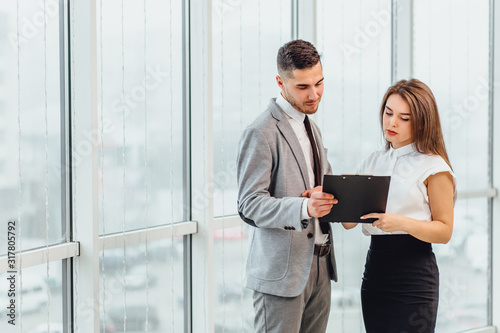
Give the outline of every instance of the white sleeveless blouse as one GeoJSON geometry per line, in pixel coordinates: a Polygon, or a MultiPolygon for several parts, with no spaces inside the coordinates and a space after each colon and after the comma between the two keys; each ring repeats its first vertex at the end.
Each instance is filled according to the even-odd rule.
{"type": "MultiPolygon", "coordinates": [[[[391,176],[391,180],[390,184],[386,208],[386,213],[392,213],[408,217],[419,220],[428,221],[432,220],[427,189],[424,182],[429,176],[442,172],[450,172],[456,189],[456,178],[452,170],[442,157],[435,155],[430,155],[419,153],[415,148],[413,144],[409,144],[400,148],[374,152],[362,163],[358,170],[358,174],[364,175],[385,176],[391,176]]],[[[385,232],[375,227],[368,223],[363,223],[363,233],[366,235],[407,234],[402,231],[389,232],[385,232]]]]}

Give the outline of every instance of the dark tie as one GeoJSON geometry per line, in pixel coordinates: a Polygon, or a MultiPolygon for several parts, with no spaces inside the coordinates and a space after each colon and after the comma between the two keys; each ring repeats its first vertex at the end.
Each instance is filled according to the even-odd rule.
{"type": "MultiPolygon", "coordinates": [[[[321,185],[321,169],[318,152],[316,143],[315,142],[310,123],[308,116],[306,114],[304,121],[305,128],[311,144],[312,148],[314,165],[313,166],[315,182],[315,186],[321,185]]],[[[320,223],[320,227],[323,234],[328,234],[329,230],[329,226],[328,223],[320,223]]]]}
{"type": "Polygon", "coordinates": [[[310,122],[308,117],[306,114],[304,121],[305,128],[311,144],[312,148],[314,165],[313,166],[314,176],[315,182],[314,186],[322,185],[321,184],[321,168],[316,144],[314,138],[311,128],[310,122]]]}

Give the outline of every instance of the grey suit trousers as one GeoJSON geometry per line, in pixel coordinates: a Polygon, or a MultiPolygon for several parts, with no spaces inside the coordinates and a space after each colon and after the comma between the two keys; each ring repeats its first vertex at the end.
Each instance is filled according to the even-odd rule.
{"type": "Polygon", "coordinates": [[[327,262],[330,260],[328,255],[323,257],[319,257],[315,255],[312,262],[309,278],[305,287],[302,293],[295,297],[281,297],[254,291],[253,297],[254,301],[254,308],[256,312],[254,324],[255,332],[262,333],[324,333],[326,330],[330,310],[331,298],[331,281],[329,277],[327,262]]]}

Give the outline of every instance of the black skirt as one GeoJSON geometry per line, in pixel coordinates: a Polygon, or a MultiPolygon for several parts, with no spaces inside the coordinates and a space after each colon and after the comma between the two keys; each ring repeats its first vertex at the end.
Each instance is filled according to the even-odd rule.
{"type": "Polygon", "coordinates": [[[439,274],[434,253],[430,243],[423,242],[409,235],[378,235],[371,237],[371,242],[366,261],[361,291],[363,317],[367,333],[425,333],[434,332],[437,314],[439,285],[439,274]]]}

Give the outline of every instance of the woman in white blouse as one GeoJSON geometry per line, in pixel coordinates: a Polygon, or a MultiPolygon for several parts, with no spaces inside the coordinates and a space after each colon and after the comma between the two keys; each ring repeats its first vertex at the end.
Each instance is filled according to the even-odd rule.
{"type": "MultiPolygon", "coordinates": [[[[364,234],[371,236],[371,242],[366,261],[361,291],[363,316],[367,333],[434,332],[437,314],[439,279],[439,274],[431,243],[447,243],[451,238],[453,226],[453,211],[455,195],[455,177],[449,162],[443,138],[436,101],[430,89],[418,79],[400,81],[390,87],[384,96],[380,112],[381,124],[386,141],[386,149],[374,153],[360,166],[359,173],[391,177],[386,213],[370,213],[361,218],[376,218],[375,222],[362,225],[364,234]]],[[[342,223],[346,229],[354,228],[357,223],[342,223]]]]}

